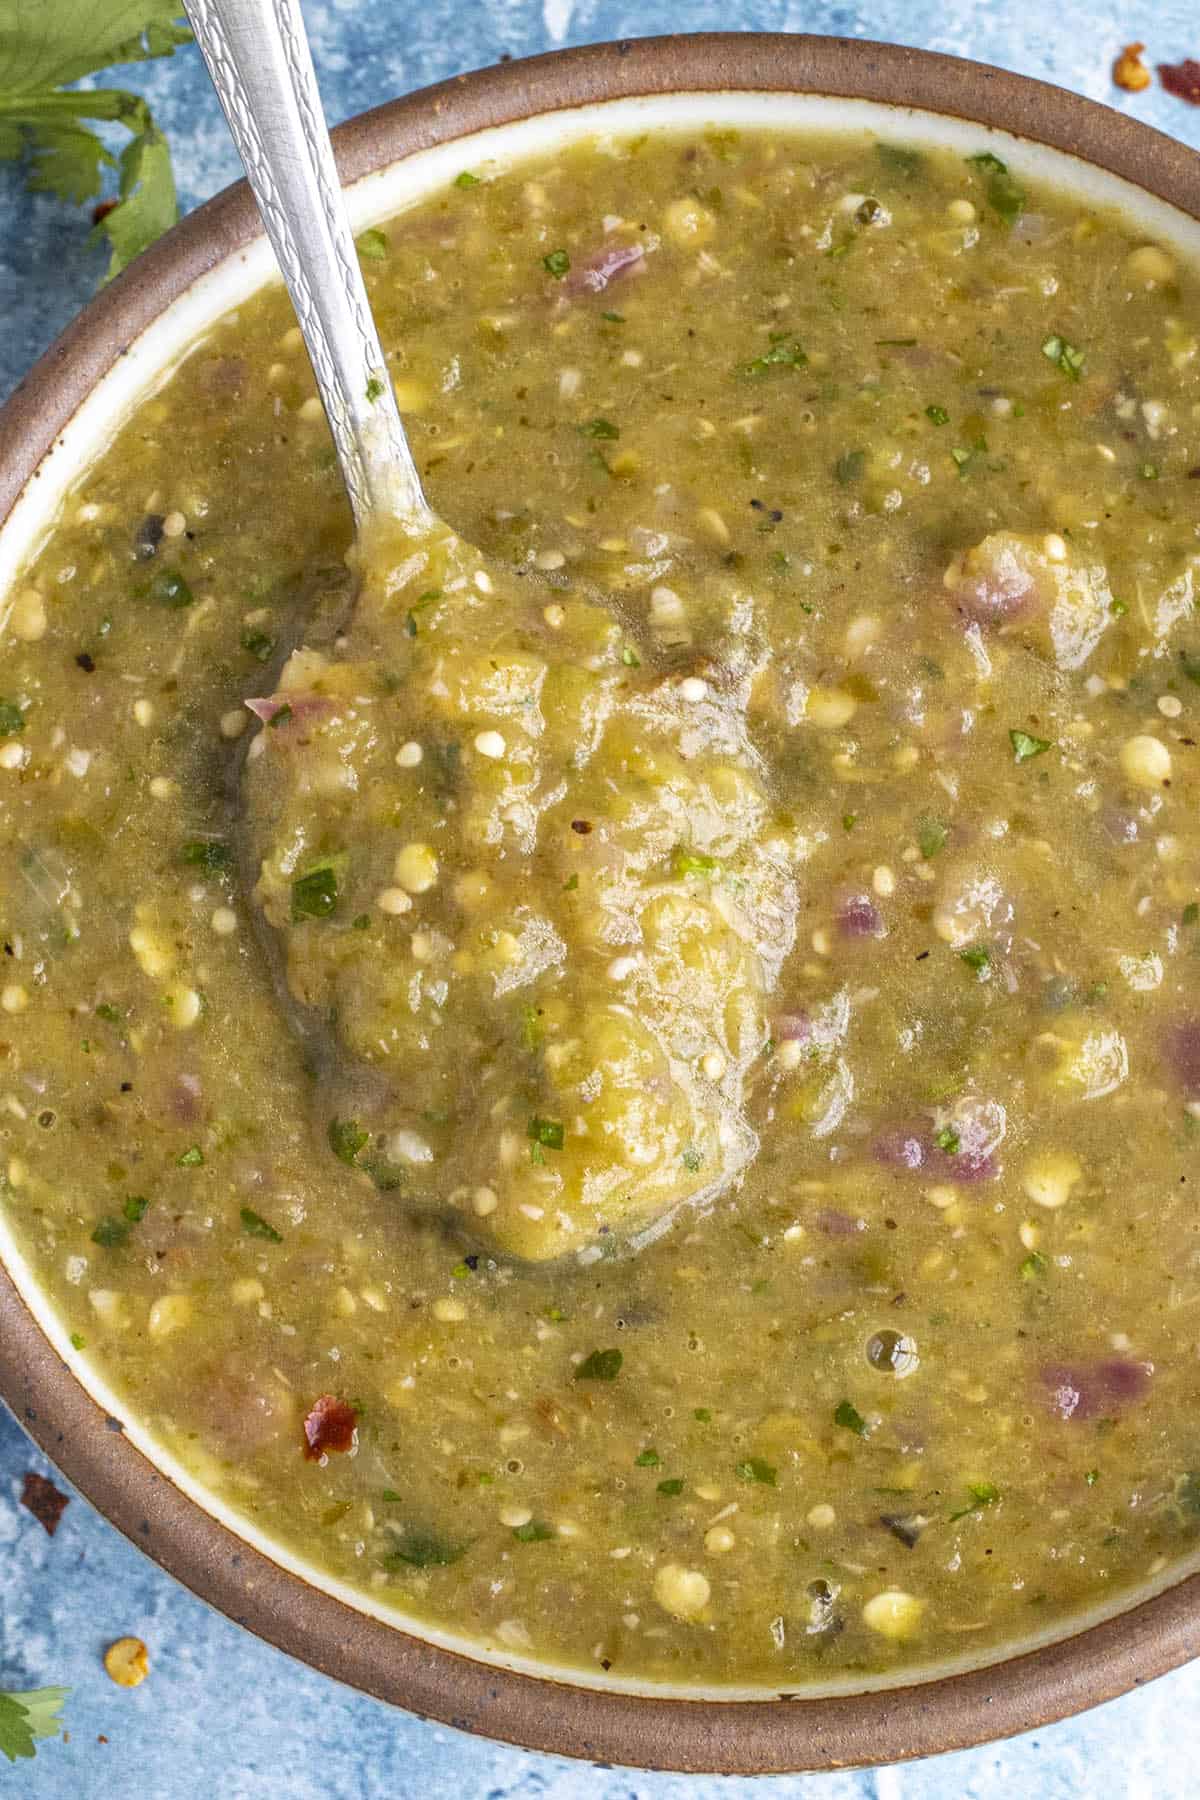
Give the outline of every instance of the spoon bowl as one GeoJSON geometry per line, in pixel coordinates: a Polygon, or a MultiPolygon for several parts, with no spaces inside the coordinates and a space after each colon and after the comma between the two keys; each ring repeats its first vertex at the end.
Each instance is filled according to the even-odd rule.
{"type": "Polygon", "coordinates": [[[682,1205],[715,1202],[753,1159],[758,1139],[744,1108],[767,1029],[767,999],[795,934],[798,843],[761,841],[770,784],[747,717],[753,669],[665,666],[642,631],[635,650],[614,610],[569,590],[561,601],[489,562],[434,515],[421,491],[349,229],[297,0],[190,0],[189,14],[298,316],[355,516],[359,589],[352,614],[332,644],[297,647],[282,669],[276,692],[250,703],[261,724],[243,763],[241,801],[249,877],[284,1008],[321,1075],[313,1090],[313,1129],[323,1149],[411,1207],[435,1211],[489,1250],[538,1263],[647,1243],[682,1205]],[[389,867],[369,842],[382,816],[405,827],[389,867]],[[728,907],[708,874],[734,868],[745,897],[728,907]],[[413,1002],[432,977],[442,997],[413,1002]],[[472,1102],[470,1129],[458,1127],[466,1094],[472,1102]],[[396,919],[413,926],[398,950],[396,919]]]}

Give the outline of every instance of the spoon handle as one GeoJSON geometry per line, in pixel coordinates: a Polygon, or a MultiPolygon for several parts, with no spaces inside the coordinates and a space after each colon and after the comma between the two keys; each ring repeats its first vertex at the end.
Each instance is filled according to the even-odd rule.
{"type": "Polygon", "coordinates": [[[345,210],[298,0],[184,0],[186,11],[232,133],[306,343],[359,531],[371,515],[391,514],[413,529],[432,520],[403,428],[345,210]]]}

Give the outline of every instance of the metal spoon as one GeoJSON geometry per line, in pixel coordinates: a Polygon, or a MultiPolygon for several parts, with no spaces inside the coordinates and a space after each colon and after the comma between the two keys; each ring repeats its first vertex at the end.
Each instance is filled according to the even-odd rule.
{"type": "Polygon", "coordinates": [[[400,416],[351,234],[298,0],[184,0],[186,11],[232,133],[303,332],[360,538],[369,520],[389,516],[408,532],[423,533],[440,523],[426,501],[400,416]]]}

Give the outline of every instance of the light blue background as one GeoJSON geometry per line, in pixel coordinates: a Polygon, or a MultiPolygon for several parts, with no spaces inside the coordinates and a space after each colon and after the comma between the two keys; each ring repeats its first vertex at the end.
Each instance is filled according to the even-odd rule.
{"type": "MultiPolygon", "coordinates": [[[[0,1765],[0,1789],[52,1800],[129,1794],[144,1800],[335,1800],[358,1795],[399,1800],[684,1800],[792,1800],[973,1800],[977,1796],[1191,1800],[1200,1767],[1200,1663],[1073,1722],[1000,1745],[899,1769],[761,1781],[710,1781],[609,1771],[514,1751],[424,1723],[355,1695],[262,1645],[180,1589],[75,1496],[53,1541],[17,1502],[24,1470],[50,1468],[0,1406],[0,1687],[69,1684],[69,1743],[47,1742],[33,1764],[0,1765]],[[130,1631],[147,1640],[153,1673],[137,1691],[116,1690],[101,1669],[105,1644],[130,1631]]],[[[1057,0],[1053,6],[1010,0],[881,0],[870,8],[786,0],[688,0],[670,9],[622,0],[426,0],[313,0],[306,8],[328,111],[336,119],[466,68],[559,46],[670,29],[792,29],[897,40],[1001,64],[1118,104],[1200,148],[1200,111],[1153,90],[1121,97],[1109,82],[1112,57],[1129,36],[1146,37],[1153,61],[1200,54],[1200,14],[1190,0],[1057,0]]],[[[88,249],[83,216],[47,198],[26,196],[14,171],[0,168],[0,397],[89,295],[105,264],[102,252],[88,249]]],[[[174,144],[182,205],[190,208],[236,176],[236,159],[194,49],[161,67],[131,72],[174,144]]]]}

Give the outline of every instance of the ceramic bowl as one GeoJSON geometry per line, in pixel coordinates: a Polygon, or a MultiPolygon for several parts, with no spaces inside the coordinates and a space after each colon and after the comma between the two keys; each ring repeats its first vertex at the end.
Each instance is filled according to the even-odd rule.
{"type": "MultiPolygon", "coordinates": [[[[1127,1690],[1200,1652],[1200,1578],[1168,1571],[1161,1584],[990,1659],[921,1671],[906,1681],[842,1682],[792,1695],[755,1689],[673,1689],[540,1664],[410,1621],[328,1578],[260,1535],[177,1466],[75,1351],[17,1247],[0,1226],[0,1391],[27,1429],[98,1509],[174,1576],[260,1636],[332,1676],[423,1715],[530,1747],[607,1762],[683,1771],[778,1772],[877,1763],[957,1748],[1042,1724],[1127,1690]]],[[[1146,233],[1200,260],[1200,157],[1122,114],[1000,70],[899,47],[798,36],[718,34],[612,43],[481,71],[397,101],[344,124],[334,135],[356,231],[392,215],[469,167],[544,152],[597,133],[714,126],[767,126],[859,131],[973,152],[990,147],[1020,173],[1052,181],[1088,202],[1123,205],[1146,233]]],[[[275,276],[248,192],[239,183],[187,218],[92,303],[43,358],[0,414],[0,592],[10,585],[81,470],[212,323],[275,276]]]]}

